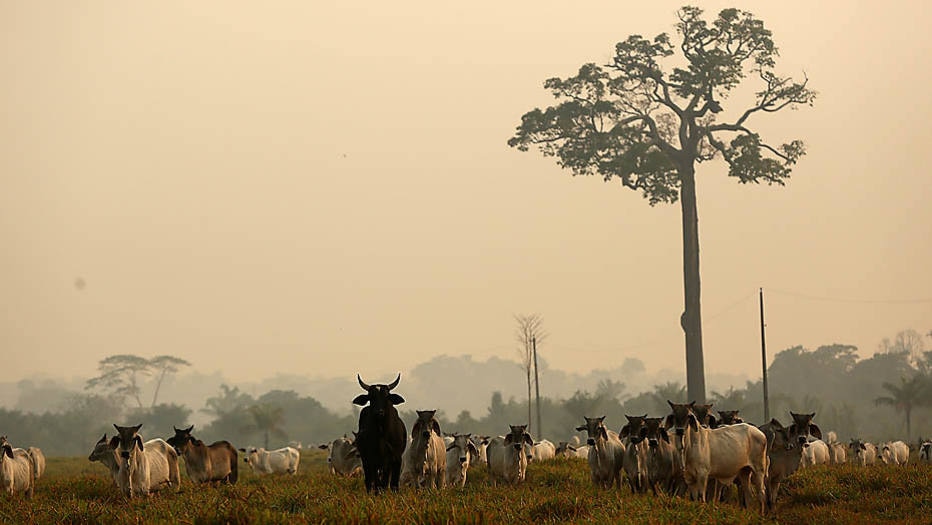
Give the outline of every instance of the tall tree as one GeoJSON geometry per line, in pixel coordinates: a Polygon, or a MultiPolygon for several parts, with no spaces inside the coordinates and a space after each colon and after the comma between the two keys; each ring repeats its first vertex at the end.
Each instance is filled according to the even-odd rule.
{"type": "Polygon", "coordinates": [[[807,87],[808,79],[798,82],[774,73],[777,49],[765,24],[748,12],[732,8],[721,11],[711,24],[702,18],[702,9],[687,6],[678,11],[675,39],[664,32],[650,40],[634,34],[616,45],[613,61],[606,65],[584,64],[574,78],[551,78],[544,83],[560,103],[544,110],[536,109],[525,114],[508,144],[524,152],[535,144],[545,156],[557,157],[559,165],[577,175],[600,175],[606,181],[619,180],[624,187],[641,192],[650,204],[681,202],[683,245],[684,309],[680,324],[685,333],[688,397],[699,402],[706,400],[701,325],[698,221],[695,177],[697,163],[721,157],[728,166],[728,174],[742,183],[785,184],[794,163],[805,153],[803,142],[796,140],[778,146],[767,142],[749,127],[751,117],[813,103],[816,93],[807,87]],[[719,122],[718,115],[724,110],[718,100],[725,99],[749,73],[762,83],[754,104],[736,113],[733,119],[719,122]],[[661,64],[678,53],[680,62],[665,69],[661,64]]]}
{"type": "Polygon", "coordinates": [[[263,434],[263,438],[264,448],[269,449],[270,436],[273,435],[280,438],[286,437],[283,428],[285,422],[284,417],[284,411],[282,407],[265,403],[261,403],[250,406],[248,410],[252,418],[251,429],[258,431],[263,434]]]}
{"type": "Polygon", "coordinates": [[[144,407],[141,398],[140,376],[150,375],[150,362],[146,358],[128,354],[119,354],[106,357],[98,363],[99,375],[88,380],[84,389],[89,390],[99,388],[109,390],[112,395],[120,400],[130,397],[135,400],[139,408],[144,407]]]}
{"type": "Polygon", "coordinates": [[[928,400],[925,381],[923,375],[917,374],[908,379],[902,376],[899,386],[886,381],[881,385],[890,395],[877,397],[874,404],[880,405],[884,405],[893,407],[897,413],[904,412],[907,438],[911,439],[911,415],[913,408],[924,404],[928,404],[928,400]]]}
{"type": "MultiPolygon", "coordinates": [[[[535,345],[540,343],[546,336],[542,328],[542,319],[540,315],[536,314],[528,315],[514,315],[517,324],[516,335],[517,342],[519,343],[517,350],[523,368],[526,373],[527,385],[528,413],[528,431],[531,431],[531,393],[532,377],[535,367],[535,345]]],[[[540,429],[535,429],[539,436],[540,429]]]]}
{"type": "Polygon", "coordinates": [[[192,365],[188,361],[174,356],[166,355],[162,355],[152,358],[149,362],[150,367],[156,375],[156,383],[151,406],[154,407],[156,406],[159,393],[163,381],[167,375],[176,373],[180,367],[192,365]]]}

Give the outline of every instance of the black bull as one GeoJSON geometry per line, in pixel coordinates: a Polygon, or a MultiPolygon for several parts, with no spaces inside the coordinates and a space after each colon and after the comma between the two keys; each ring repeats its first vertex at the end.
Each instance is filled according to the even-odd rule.
{"type": "Polygon", "coordinates": [[[398,489],[402,458],[407,442],[407,431],[394,406],[405,402],[404,398],[390,391],[398,385],[400,378],[400,373],[395,381],[387,385],[382,384],[368,385],[357,375],[358,383],[368,393],[357,396],[352,402],[357,405],[364,406],[359,415],[359,428],[355,442],[362,462],[367,492],[380,492],[389,486],[393,491],[398,489]]]}

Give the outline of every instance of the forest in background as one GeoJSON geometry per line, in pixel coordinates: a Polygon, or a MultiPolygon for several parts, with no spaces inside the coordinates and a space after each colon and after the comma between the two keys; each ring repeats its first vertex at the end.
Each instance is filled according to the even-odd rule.
{"type": "MultiPolygon", "coordinates": [[[[349,402],[360,391],[355,378],[321,380],[284,375],[279,381],[245,385],[217,384],[220,375],[208,376],[190,371],[186,360],[163,355],[151,360],[130,356],[111,356],[101,361],[101,375],[89,380],[66,382],[25,380],[15,384],[16,393],[6,392],[5,399],[18,398],[17,404],[0,409],[0,430],[15,446],[38,446],[53,456],[87,455],[102,434],[113,435],[113,424],[144,424],[141,432],[146,438],[172,436],[172,428],[196,424],[194,435],[207,442],[225,438],[238,447],[248,445],[278,447],[296,441],[311,447],[355,430],[357,412],[349,402]],[[191,381],[203,391],[187,389],[180,399],[181,387],[191,381]]],[[[869,440],[907,439],[912,442],[932,432],[932,352],[924,350],[921,334],[907,329],[891,340],[885,340],[871,357],[860,358],[856,346],[834,343],[813,349],[797,346],[777,352],[768,368],[770,415],[787,423],[790,411],[814,413],[822,431],[834,430],[841,439],[858,438],[869,440]]],[[[398,410],[409,425],[416,409],[436,409],[444,431],[499,435],[511,424],[528,424],[529,410],[523,366],[497,357],[480,363],[468,356],[439,356],[405,373],[397,390],[407,401],[398,410]]],[[[579,375],[541,367],[541,431],[535,428],[536,406],[531,431],[535,437],[557,441],[570,439],[584,416],[606,416],[606,423],[617,431],[625,422],[625,415],[666,415],[668,401],[687,401],[681,372],[659,371],[650,375],[639,360],[628,358],[618,368],[579,375]]],[[[708,401],[720,410],[739,410],[747,422],[763,423],[762,383],[758,380],[716,389],[713,384],[708,401]]],[[[386,378],[364,378],[367,382],[390,381],[386,378]]]]}

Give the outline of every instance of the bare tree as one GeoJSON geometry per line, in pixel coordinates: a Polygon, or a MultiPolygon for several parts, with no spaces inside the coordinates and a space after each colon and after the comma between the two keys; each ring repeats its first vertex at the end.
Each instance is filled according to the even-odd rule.
{"type": "MultiPolygon", "coordinates": [[[[523,368],[526,372],[527,386],[528,412],[528,428],[530,431],[531,425],[531,384],[532,374],[535,369],[535,345],[540,343],[546,336],[542,329],[542,317],[538,314],[531,314],[529,315],[515,315],[514,317],[517,323],[516,338],[519,344],[517,351],[523,368]]],[[[539,434],[540,430],[538,427],[537,431],[539,434]]]]}
{"type": "Polygon", "coordinates": [[[156,405],[160,389],[163,381],[166,375],[175,373],[183,366],[189,366],[192,364],[183,359],[168,355],[161,355],[153,358],[149,361],[150,367],[156,372],[157,376],[154,393],[152,401],[152,407],[156,405]]]}

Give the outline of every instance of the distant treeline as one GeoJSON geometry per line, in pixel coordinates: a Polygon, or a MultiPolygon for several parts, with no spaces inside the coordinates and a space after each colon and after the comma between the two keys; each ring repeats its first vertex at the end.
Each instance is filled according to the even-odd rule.
{"type": "MultiPolygon", "coordinates": [[[[932,436],[932,379],[932,352],[917,352],[891,347],[866,359],[858,359],[854,346],[834,344],[810,351],[798,346],[777,353],[769,369],[770,415],[787,423],[790,411],[816,413],[815,420],[823,430],[834,430],[842,440],[857,437],[869,440],[906,439],[914,443],[918,436],[932,436]]],[[[356,415],[338,415],[313,398],[288,390],[272,390],[256,397],[224,384],[218,393],[205,401],[203,411],[212,417],[210,424],[195,428],[193,434],[206,442],[225,438],[238,447],[249,445],[277,447],[294,440],[311,447],[356,430],[356,415]]],[[[160,404],[149,407],[131,407],[120,397],[77,393],[66,406],[43,414],[0,408],[0,434],[7,435],[14,446],[40,446],[50,456],[78,456],[88,454],[102,434],[113,435],[113,424],[144,424],[140,432],[146,438],[171,436],[173,426],[187,426],[193,409],[177,404],[160,404]]],[[[625,422],[625,414],[661,416],[668,413],[667,400],[686,402],[684,385],[674,380],[633,396],[625,395],[625,383],[637,378],[606,379],[565,399],[541,398],[542,433],[536,429],[536,408],[533,412],[531,434],[555,441],[570,439],[584,416],[606,416],[606,424],[617,431],[625,422]]],[[[504,398],[499,391],[484,393],[490,398],[486,413],[476,415],[464,410],[456,414],[446,413],[443,406],[414,406],[410,403],[399,406],[403,420],[410,426],[416,409],[437,409],[443,430],[498,436],[512,424],[528,423],[527,399],[504,398]]],[[[739,410],[746,421],[759,424],[764,422],[761,381],[723,392],[710,392],[709,399],[717,410],[739,410]]],[[[404,380],[397,390],[404,397],[404,380]]],[[[473,390],[462,395],[484,395],[473,390]]]]}

